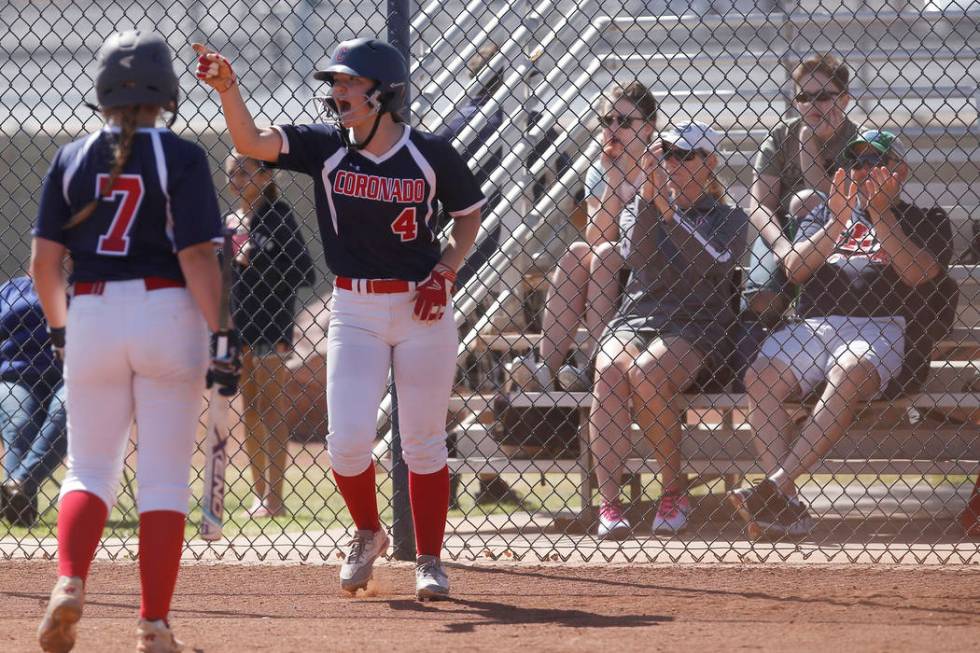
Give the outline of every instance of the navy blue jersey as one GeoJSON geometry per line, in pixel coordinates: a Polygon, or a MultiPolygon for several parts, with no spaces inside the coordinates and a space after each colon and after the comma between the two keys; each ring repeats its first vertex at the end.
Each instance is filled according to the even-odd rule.
{"type": "Polygon", "coordinates": [[[30,277],[20,275],[0,285],[0,380],[32,384],[43,378],[60,378],[60,370],[51,350],[46,321],[30,277]]]}
{"type": "Polygon", "coordinates": [[[58,151],[44,180],[34,236],[63,244],[71,253],[74,267],[69,281],[118,281],[154,276],[177,280],[184,279],[175,253],[192,245],[220,239],[222,224],[217,199],[205,151],[197,145],[179,138],[166,128],[140,128],[134,136],[130,157],[110,192],[86,221],[70,229],[64,229],[72,215],[96,197],[98,188],[108,183],[114,157],[115,129],[107,128],[66,145],[58,151]]]}
{"type": "Polygon", "coordinates": [[[382,157],[346,148],[336,127],[324,124],[276,126],[282,137],[282,148],[276,166],[310,175],[314,178],[316,208],[327,266],[335,275],[357,278],[422,281],[440,259],[440,246],[437,235],[438,202],[452,216],[464,215],[479,209],[486,200],[466,163],[445,138],[405,127],[404,136],[382,157]]]}

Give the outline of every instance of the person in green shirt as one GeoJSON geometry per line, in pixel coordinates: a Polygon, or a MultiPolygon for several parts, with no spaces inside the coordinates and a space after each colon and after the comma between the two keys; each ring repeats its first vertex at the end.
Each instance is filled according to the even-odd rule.
{"type": "Polygon", "coordinates": [[[845,64],[826,54],[812,56],[802,61],[793,72],[794,92],[793,104],[799,115],[776,126],[761,147],[754,161],[754,173],[751,191],[750,221],[760,235],[753,244],[742,301],[742,313],[766,326],[774,326],[787,308],[792,298],[792,291],[778,261],[791,249],[798,221],[822,202],[829,190],[832,174],[844,164],[842,157],[846,147],[859,134],[859,127],[845,116],[852,97],[847,93],[850,74],[845,64]]]}

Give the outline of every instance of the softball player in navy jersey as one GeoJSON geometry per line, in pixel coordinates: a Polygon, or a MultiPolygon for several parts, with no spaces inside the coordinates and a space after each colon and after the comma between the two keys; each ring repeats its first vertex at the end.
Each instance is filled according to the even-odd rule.
{"type": "Polygon", "coordinates": [[[62,652],[74,647],[76,622],[81,618],[88,571],[115,498],[134,415],[138,430],[137,478],[139,521],[139,564],[142,589],[137,651],[162,653],[180,650],[166,621],[179,566],[189,494],[189,474],[206,375],[231,393],[237,381],[234,358],[208,363],[208,327],[217,330],[221,282],[214,242],[221,234],[220,213],[206,155],[201,148],[155,126],[163,110],[176,112],[178,85],[167,44],[156,34],[130,30],[110,36],[99,53],[95,78],[99,108],[107,122],[103,129],[59,149],[45,178],[34,235],[31,269],[55,347],[64,355],[68,419],[68,471],[62,485],[57,528],[59,576],[38,634],[43,651],[62,652]],[[66,253],[72,258],[71,301],[67,305],[62,263],[66,253]]]}
{"type": "Polygon", "coordinates": [[[446,437],[448,403],[455,370],[458,336],[449,307],[454,277],[475,239],[485,198],[466,164],[446,139],[409,128],[399,116],[409,81],[408,66],[396,48],[376,39],[359,38],[339,44],[325,69],[313,74],[332,88],[325,104],[336,124],[288,125],[258,129],[245,105],[228,60],[198,44],[199,77],[218,90],[232,140],[238,152],[313,177],[316,209],[327,264],[336,277],[328,344],[329,449],[335,478],[357,528],[340,575],[342,588],[351,592],[367,586],[375,559],[386,553],[390,540],[379,520],[372,453],[378,407],[392,368],[399,395],[399,416],[417,544],[416,595],[421,599],[445,597],[450,587],[440,558],[449,500],[446,437]],[[436,233],[437,201],[455,218],[448,244],[442,251],[436,233]]]}

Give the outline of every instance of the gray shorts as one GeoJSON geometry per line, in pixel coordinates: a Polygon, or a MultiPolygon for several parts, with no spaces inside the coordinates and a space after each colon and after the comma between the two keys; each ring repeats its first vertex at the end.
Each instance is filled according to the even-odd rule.
{"type": "Polygon", "coordinates": [[[803,396],[807,395],[826,380],[827,374],[838,359],[848,352],[873,363],[880,377],[880,395],[903,368],[905,340],[905,319],[901,317],[858,317],[830,316],[820,318],[811,318],[788,324],[767,336],[760,349],[759,357],[780,361],[788,365],[799,383],[803,396]]]}
{"type": "Polygon", "coordinates": [[[714,323],[672,321],[659,327],[646,327],[640,328],[621,322],[614,322],[603,335],[599,347],[599,352],[608,341],[615,339],[622,343],[634,346],[641,352],[646,351],[657,338],[680,337],[705,356],[705,365],[711,368],[719,367],[727,358],[727,336],[724,326],[714,323]]]}

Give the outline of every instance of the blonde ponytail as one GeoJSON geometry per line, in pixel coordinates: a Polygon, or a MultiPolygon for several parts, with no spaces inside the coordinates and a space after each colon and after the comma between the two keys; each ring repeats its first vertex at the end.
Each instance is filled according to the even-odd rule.
{"type": "Polygon", "coordinates": [[[137,127],[140,106],[123,107],[118,113],[120,120],[120,132],[114,148],[114,163],[109,176],[108,182],[104,187],[100,187],[97,197],[89,202],[71,217],[64,229],[71,229],[85,222],[94,212],[101,200],[111,194],[111,190],[124,168],[130,156],[137,127]]]}

